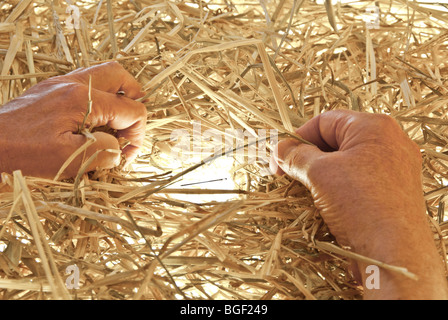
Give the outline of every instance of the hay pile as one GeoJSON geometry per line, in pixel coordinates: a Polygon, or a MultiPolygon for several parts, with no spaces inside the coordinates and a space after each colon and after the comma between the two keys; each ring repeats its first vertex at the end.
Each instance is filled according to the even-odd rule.
{"type": "MultiPolygon", "coordinates": [[[[448,227],[444,220],[444,198],[447,193],[447,79],[448,43],[447,14],[443,7],[431,8],[416,1],[355,1],[328,6],[308,0],[234,1],[228,0],[215,3],[199,1],[177,2],[141,0],[105,1],[76,1],[80,16],[79,30],[68,28],[75,21],[66,13],[71,1],[17,0],[0,2],[0,73],[2,103],[9,101],[37,82],[52,76],[111,60],[118,60],[144,86],[149,114],[145,146],[135,164],[126,170],[99,171],[67,182],[3,174],[3,186],[8,185],[13,191],[0,193],[0,298],[8,299],[361,299],[362,291],[348,270],[349,253],[338,247],[316,210],[306,188],[289,179],[266,174],[266,163],[244,157],[232,161],[232,156],[222,156],[197,164],[224,142],[213,139],[201,141],[198,150],[179,157],[172,156],[177,143],[170,135],[178,129],[193,137],[195,125],[200,124],[202,132],[211,129],[225,138],[227,129],[258,133],[262,130],[290,131],[320,112],[340,108],[391,114],[421,147],[424,157],[424,184],[428,210],[441,252],[444,256],[448,227]],[[366,8],[375,4],[380,8],[379,28],[367,28],[366,8]],[[67,285],[66,280],[78,280],[73,265],[79,270],[79,289],[67,285]]],[[[269,156],[274,141],[268,140],[255,146],[269,156]]],[[[238,139],[243,146],[248,140],[238,139]]]]}

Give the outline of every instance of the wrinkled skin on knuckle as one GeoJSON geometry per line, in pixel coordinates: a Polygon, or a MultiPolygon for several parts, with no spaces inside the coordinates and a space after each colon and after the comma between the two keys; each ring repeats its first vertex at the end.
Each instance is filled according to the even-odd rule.
{"type": "Polygon", "coordinates": [[[369,122],[366,123],[366,129],[370,129],[379,135],[383,135],[389,138],[384,141],[386,142],[393,142],[396,138],[403,139],[405,135],[403,131],[399,125],[397,121],[390,116],[382,114],[365,114],[366,118],[368,117],[369,122]]]}
{"type": "Polygon", "coordinates": [[[298,149],[301,151],[291,152],[289,153],[284,160],[283,164],[281,166],[283,170],[290,176],[298,180],[303,184],[311,191],[313,191],[315,187],[319,185],[320,181],[322,181],[321,176],[321,172],[326,169],[322,164],[322,159],[319,157],[310,161],[310,160],[306,158],[306,151],[298,149]]]}
{"type": "Polygon", "coordinates": [[[380,123],[380,127],[389,139],[386,139],[386,141],[392,144],[391,148],[398,158],[403,161],[409,163],[416,168],[421,168],[422,160],[420,149],[418,145],[413,141],[409,137],[403,130],[397,121],[395,121],[391,116],[382,115],[377,119],[380,123]]]}
{"type": "Polygon", "coordinates": [[[291,176],[305,183],[305,180],[304,182],[306,176],[305,169],[302,165],[299,165],[303,162],[302,157],[302,153],[298,152],[290,152],[286,157],[281,165],[281,168],[291,176]]]}
{"type": "Polygon", "coordinates": [[[89,89],[88,87],[78,83],[70,83],[65,89],[63,93],[62,100],[66,103],[66,107],[70,107],[72,111],[81,111],[85,112],[88,106],[87,104],[89,100],[89,89]]]}

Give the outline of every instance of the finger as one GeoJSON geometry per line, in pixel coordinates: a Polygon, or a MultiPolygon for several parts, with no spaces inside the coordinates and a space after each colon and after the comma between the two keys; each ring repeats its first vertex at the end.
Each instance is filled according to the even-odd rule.
{"type": "Polygon", "coordinates": [[[123,138],[133,143],[131,143],[123,148],[122,151],[126,159],[126,162],[129,163],[134,160],[137,156],[140,149],[143,145],[145,136],[144,134],[146,125],[146,121],[139,121],[132,126],[127,129],[119,131],[116,135],[120,138],[123,138]]]}
{"type": "Polygon", "coordinates": [[[346,136],[347,131],[355,118],[360,116],[360,113],[348,110],[337,110],[326,112],[315,117],[310,120],[298,129],[296,131],[301,137],[315,145],[321,150],[327,152],[339,150],[346,136]]]}
{"type": "MultiPolygon", "coordinates": [[[[67,168],[62,175],[62,177],[75,177],[85,162],[90,164],[86,167],[85,173],[99,169],[111,169],[119,165],[121,159],[119,143],[117,139],[111,135],[103,132],[95,132],[91,134],[95,137],[95,142],[78,155],[67,168]]],[[[79,149],[82,148],[87,141],[87,137],[83,135],[77,134],[67,133],[66,137],[67,141],[66,145],[70,147],[66,151],[66,157],[67,159],[75,152],[79,149]]]]}
{"type": "Polygon", "coordinates": [[[133,99],[143,98],[144,94],[141,90],[141,86],[136,79],[121,66],[118,62],[113,61],[86,68],[78,69],[62,77],[68,78],[88,86],[89,82],[89,77],[91,78],[92,88],[111,93],[123,92],[126,97],[133,99]]]}
{"type": "Polygon", "coordinates": [[[106,125],[113,129],[117,130],[117,138],[122,137],[129,141],[129,145],[122,150],[127,159],[134,159],[139,149],[143,144],[145,133],[147,113],[146,108],[142,103],[124,97],[111,94],[96,90],[92,90],[92,97],[93,103],[91,115],[89,115],[88,121],[91,126],[97,127],[106,125]]]}
{"type": "MultiPolygon", "coordinates": [[[[278,144],[274,150],[274,155],[270,161],[270,168],[272,173],[279,175],[285,174],[294,175],[294,171],[301,170],[299,167],[301,162],[311,155],[322,156],[318,151],[327,152],[338,151],[344,141],[347,131],[355,117],[359,117],[359,113],[347,110],[339,110],[335,111],[329,111],[319,115],[306,122],[306,123],[295,131],[299,135],[304,139],[312,143],[315,147],[300,146],[300,149],[309,152],[302,155],[294,155],[297,162],[295,168],[288,168],[288,173],[282,168],[289,164],[282,163],[285,159],[285,155],[300,145],[297,140],[287,139],[278,144]]],[[[304,175],[303,172],[299,174],[304,175]]]]}
{"type": "Polygon", "coordinates": [[[280,166],[279,163],[283,161],[283,157],[281,160],[279,157],[279,152],[284,153],[284,149],[294,146],[294,147],[298,145],[297,141],[292,139],[284,139],[286,140],[282,140],[274,146],[274,149],[270,159],[269,166],[271,173],[271,174],[280,175],[284,175],[285,173],[280,166]]]}
{"type": "Polygon", "coordinates": [[[127,129],[142,119],[146,121],[147,112],[144,104],[123,96],[112,94],[98,90],[92,89],[91,93],[92,97],[92,108],[88,120],[90,124],[97,126],[107,125],[112,128],[118,130],[122,130],[127,129]]]}
{"type": "Polygon", "coordinates": [[[310,189],[312,186],[309,176],[309,170],[313,162],[326,154],[315,146],[301,143],[294,139],[286,139],[279,142],[276,147],[276,151],[274,155],[274,158],[279,168],[277,172],[286,174],[292,178],[301,182],[310,189]]]}

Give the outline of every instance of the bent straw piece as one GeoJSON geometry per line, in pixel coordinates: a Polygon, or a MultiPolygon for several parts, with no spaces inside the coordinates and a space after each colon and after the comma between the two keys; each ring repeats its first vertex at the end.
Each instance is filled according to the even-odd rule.
{"type": "Polygon", "coordinates": [[[7,17],[5,21],[7,23],[13,23],[18,19],[25,9],[29,6],[32,1],[33,0],[22,0],[15,6],[13,10],[7,17]]]}
{"type": "Polygon", "coordinates": [[[4,76],[7,75],[10,69],[18,51],[22,48],[22,44],[24,39],[23,36],[23,27],[22,23],[17,23],[16,26],[16,30],[15,34],[11,37],[10,44],[4,59],[0,75],[4,76]]]}
{"type": "MultiPolygon", "coordinates": [[[[151,19],[145,26],[145,27],[141,28],[139,32],[124,49],[120,50],[120,52],[126,53],[130,51],[142,41],[146,35],[150,27],[159,19],[160,15],[161,14],[159,10],[154,9],[149,13],[151,14],[156,13],[156,16],[151,19]]],[[[120,53],[117,56],[118,59],[124,56],[120,53]]]]}
{"type": "Polygon", "coordinates": [[[333,253],[342,255],[342,256],[366,263],[368,263],[398,273],[407,277],[414,280],[418,280],[418,276],[413,273],[408,271],[407,268],[391,265],[356,253],[340,248],[333,244],[326,242],[319,241],[315,241],[316,247],[320,249],[327,250],[333,253]]]}
{"type": "MultiPolygon", "coordinates": [[[[22,194],[21,190],[14,199],[14,200],[10,209],[7,215],[5,217],[3,222],[2,220],[2,225],[6,225],[13,215],[14,211],[16,211],[16,207],[21,203],[21,192],[22,194]]],[[[6,228],[2,227],[0,231],[0,239],[4,238],[3,237],[3,235],[6,230],[6,228]]],[[[4,219],[3,218],[0,212],[0,219],[4,219]]]]}
{"type": "Polygon", "coordinates": [[[239,40],[227,43],[220,44],[197,49],[190,51],[181,58],[177,60],[162,72],[158,74],[145,84],[141,89],[145,91],[153,87],[164,80],[169,76],[186,65],[190,58],[197,54],[201,53],[218,52],[229,49],[236,48],[234,47],[256,44],[260,42],[260,40],[255,40],[239,40]]]}
{"type": "Polygon", "coordinates": [[[115,30],[114,25],[114,14],[112,10],[112,5],[111,0],[106,0],[107,15],[108,21],[109,32],[110,38],[110,42],[112,50],[112,56],[116,58],[118,50],[117,46],[115,30]]]}
{"type": "Polygon", "coordinates": [[[72,163],[75,158],[81,154],[81,153],[86,151],[88,147],[96,142],[96,138],[89,132],[85,130],[82,130],[82,133],[87,137],[87,141],[80,147],[68,158],[66,160],[57,173],[53,180],[55,181],[59,180],[60,177],[67,167],[72,163]]]}
{"type": "Polygon", "coordinates": [[[264,69],[274,96],[275,101],[281,117],[284,128],[288,131],[292,132],[293,128],[282,96],[280,92],[280,89],[271,66],[269,58],[266,52],[266,49],[263,43],[257,43],[257,49],[263,64],[264,69]]]}
{"type": "Polygon", "coordinates": [[[279,273],[285,275],[288,279],[288,280],[292,282],[308,300],[317,300],[316,297],[315,297],[298,277],[294,277],[288,273],[284,270],[280,269],[282,270],[278,270],[279,273]]]}
{"type": "Polygon", "coordinates": [[[25,279],[0,279],[0,288],[4,289],[13,290],[33,291],[52,292],[52,288],[51,287],[47,282],[41,281],[33,281],[25,279]]]}
{"type": "Polygon", "coordinates": [[[328,20],[331,26],[336,33],[339,33],[336,23],[335,15],[334,12],[333,5],[331,0],[325,0],[324,3],[328,18],[328,20]]]}
{"type": "Polygon", "coordinates": [[[57,72],[41,72],[37,73],[32,73],[17,75],[0,75],[0,81],[4,81],[17,80],[35,78],[46,78],[59,75],[61,73],[57,72]]]}
{"type": "Polygon", "coordinates": [[[59,179],[62,174],[65,170],[75,158],[83,152],[91,145],[96,142],[96,139],[90,139],[90,138],[80,147],[68,158],[67,159],[61,167],[60,169],[54,178],[55,181],[59,179]]]}
{"type": "Polygon", "coordinates": [[[223,220],[228,218],[232,215],[236,213],[237,209],[241,208],[243,201],[236,201],[226,210],[222,212],[215,215],[208,216],[179,232],[171,236],[164,244],[162,248],[159,253],[160,259],[164,260],[163,259],[181,248],[185,244],[194,238],[201,233],[211,228],[223,220]],[[168,245],[175,239],[185,235],[187,236],[181,241],[179,243],[168,249],[168,245]]]}
{"type": "MultiPolygon", "coordinates": [[[[195,76],[191,73],[184,69],[180,70],[191,80],[203,90],[213,99],[218,102],[222,102],[226,103],[229,107],[236,109],[234,104],[229,102],[233,102],[243,107],[267,123],[272,127],[306,144],[313,145],[312,143],[304,139],[297,134],[293,132],[293,129],[289,132],[283,127],[279,125],[268,117],[255,107],[251,106],[249,102],[243,98],[235,94],[233,91],[229,90],[215,92],[207,86],[195,76]]],[[[282,109],[287,115],[282,116],[287,118],[292,129],[292,125],[288,113],[283,109],[282,109]]]]}
{"type": "MultiPolygon", "coordinates": [[[[145,236],[141,228],[137,224],[130,213],[129,210],[125,210],[126,214],[128,218],[131,222],[135,229],[142,235],[146,245],[148,247],[155,257],[157,261],[163,268],[167,274],[173,286],[176,288],[177,292],[181,294],[184,299],[188,299],[187,298],[184,293],[177,285],[175,281],[171,275],[169,269],[166,268],[162,260],[160,259],[159,254],[156,254],[151,244],[145,236]]],[[[155,264],[150,264],[153,265],[155,264]]]]}
{"type": "MultiPolygon", "coordinates": [[[[32,50],[31,46],[31,42],[30,40],[26,40],[25,43],[25,51],[28,68],[30,74],[34,74],[36,73],[35,68],[34,59],[32,50]]],[[[35,77],[29,79],[32,86],[37,84],[37,78],[35,77]]]]}
{"type": "MultiPolygon", "coordinates": [[[[52,210],[57,210],[66,213],[95,220],[114,223],[120,225],[129,229],[134,229],[134,225],[127,221],[117,217],[103,214],[91,211],[81,208],[75,207],[59,202],[52,203],[50,202],[45,203],[41,202],[42,206],[46,206],[48,208],[52,210]]],[[[155,230],[148,228],[139,226],[139,229],[142,230],[142,234],[155,236],[157,237],[162,235],[162,230],[155,230]]]]}
{"type": "MultiPolygon", "coordinates": [[[[40,53],[37,53],[33,52],[33,59],[37,61],[45,61],[63,65],[67,66],[71,66],[71,63],[65,60],[58,59],[49,55],[40,53]]],[[[20,51],[16,53],[16,56],[20,58],[26,58],[26,52],[20,51]]],[[[46,72],[41,74],[52,76],[51,75],[55,74],[59,74],[59,72],[46,72]]],[[[8,51],[8,50],[4,49],[0,49],[0,55],[6,55],[8,51]]]]}
{"type": "MultiPolygon", "coordinates": [[[[15,30],[15,26],[14,23],[10,23],[2,22],[0,24],[0,33],[7,33],[11,32],[15,30]]],[[[6,49],[2,49],[2,51],[4,50],[6,49]]]]}

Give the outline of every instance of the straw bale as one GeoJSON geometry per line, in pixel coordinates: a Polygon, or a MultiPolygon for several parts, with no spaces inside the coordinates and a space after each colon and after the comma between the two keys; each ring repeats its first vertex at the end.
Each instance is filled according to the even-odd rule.
{"type": "MultiPolygon", "coordinates": [[[[131,167],[80,174],[74,179],[62,181],[23,176],[20,172],[2,175],[0,199],[0,298],[8,299],[361,299],[364,293],[350,271],[350,259],[372,261],[337,245],[318,213],[307,190],[300,184],[288,178],[266,174],[266,163],[251,160],[247,155],[251,147],[269,157],[274,141],[261,135],[261,130],[278,130],[280,138],[319,113],[335,109],[345,109],[389,114],[399,121],[406,133],[420,146],[424,160],[422,171],[429,223],[435,231],[435,240],[445,261],[448,226],[445,210],[448,173],[447,125],[448,13],[443,5],[427,5],[418,1],[337,1],[285,0],[259,1],[168,1],[146,0],[102,1],[23,0],[0,2],[0,104],[18,96],[38,81],[79,68],[117,59],[142,84],[149,116],[144,147],[135,163],[131,167]],[[187,157],[173,156],[177,142],[171,136],[181,129],[191,146],[196,133],[209,134],[187,157]],[[379,7],[378,27],[371,28],[365,17],[374,3],[379,7]],[[79,272],[79,288],[68,287],[66,271],[75,266],[79,272]],[[233,142],[230,156],[213,156],[215,150],[222,152],[225,139],[233,142]],[[68,11],[70,4],[79,9],[79,26],[74,29],[69,27],[75,21],[68,11]],[[259,141],[255,144],[235,134],[238,129],[252,134],[259,141]],[[242,150],[246,156],[241,158],[232,155],[242,150]]],[[[374,263],[412,277],[406,269],[374,263]]]]}

